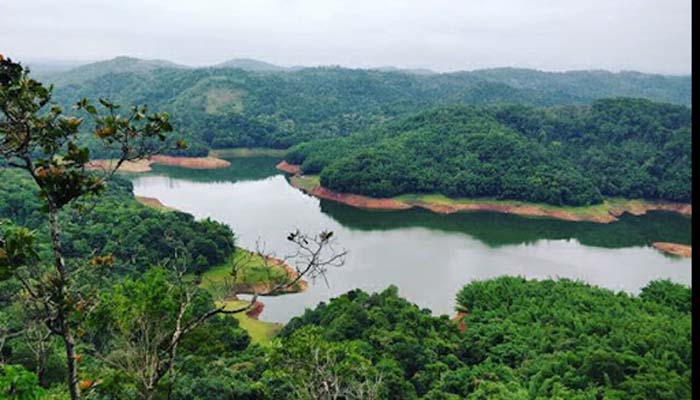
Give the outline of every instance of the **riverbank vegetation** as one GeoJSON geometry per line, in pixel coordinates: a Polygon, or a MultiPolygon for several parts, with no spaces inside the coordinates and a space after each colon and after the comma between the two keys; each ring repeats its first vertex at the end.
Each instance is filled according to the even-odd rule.
{"type": "MultiPolygon", "coordinates": [[[[200,287],[214,291],[223,291],[241,294],[250,294],[266,292],[275,286],[296,278],[296,274],[293,268],[280,259],[265,255],[259,252],[237,247],[233,255],[219,265],[215,266],[200,274],[196,278],[200,283],[200,287]]],[[[303,291],[306,287],[306,282],[302,280],[284,290],[288,292],[296,292],[303,291]]]]}
{"type": "Polygon", "coordinates": [[[610,223],[616,221],[622,214],[643,215],[650,211],[666,211],[688,216],[692,215],[692,205],[685,204],[640,200],[631,200],[620,198],[606,198],[599,204],[583,206],[564,206],[491,198],[451,198],[437,194],[404,194],[387,198],[377,198],[347,193],[335,192],[322,187],[319,175],[294,175],[288,178],[291,185],[313,196],[359,208],[385,210],[404,210],[417,207],[441,214],[449,214],[468,211],[484,211],[519,215],[529,217],[542,217],[570,221],[580,221],[600,223],[610,223]]]}
{"type": "MultiPolygon", "coordinates": [[[[84,200],[76,207],[64,210],[60,216],[65,222],[63,234],[66,239],[62,247],[68,259],[77,260],[89,258],[91,254],[110,254],[123,274],[141,271],[170,257],[178,251],[187,252],[192,259],[191,272],[200,273],[227,260],[234,252],[234,234],[228,226],[208,219],[196,221],[192,215],[177,211],[164,213],[157,209],[141,204],[134,198],[131,181],[114,176],[101,196],[84,200]]],[[[0,219],[8,219],[14,223],[36,230],[42,240],[49,242],[45,220],[46,216],[38,199],[38,191],[32,184],[28,176],[13,169],[0,169],[0,179],[4,183],[0,191],[0,219]]]]}
{"type": "MultiPolygon", "coordinates": [[[[322,279],[329,268],[342,266],[347,252],[334,245],[334,231],[323,231],[313,236],[295,230],[285,237],[296,251],[287,268],[264,253],[237,251],[231,227],[208,219],[198,221],[186,213],[150,208],[134,199],[131,182],[113,175],[119,162],[143,160],[155,155],[172,138],[168,113],[148,113],[145,106],[131,108],[125,116],[114,112],[120,106],[102,98],[99,107],[80,99],[77,107],[91,117],[91,125],[51,105],[52,90],[29,78],[22,66],[0,56],[0,153],[6,163],[0,171],[0,333],[0,397],[27,398],[255,399],[314,399],[336,397],[352,399],[563,398],[689,398],[692,386],[691,289],[665,281],[651,282],[637,297],[566,280],[529,281],[511,276],[467,284],[456,296],[458,319],[434,315],[400,297],[396,286],[372,295],[356,289],[293,318],[272,340],[275,328],[242,317],[258,310],[258,297],[302,289],[303,278],[322,279]],[[90,136],[89,146],[100,143],[119,156],[102,174],[87,169],[91,154],[84,138],[90,136]],[[231,291],[221,293],[213,287],[227,275],[232,278],[231,291]],[[252,291],[250,301],[234,297],[252,291]],[[245,326],[257,337],[255,344],[245,326]]],[[[501,151],[524,169],[531,160],[546,162],[540,173],[560,177],[563,184],[584,176],[571,159],[547,159],[561,150],[508,131],[496,132],[493,144],[486,133],[472,141],[468,128],[463,142],[476,152],[501,151]],[[523,160],[498,146],[505,143],[525,152],[523,160]]],[[[213,115],[228,107],[238,113],[251,106],[241,100],[246,93],[222,92],[216,80],[201,85],[215,91],[203,99],[189,94],[187,107],[201,103],[213,115]]],[[[132,95],[159,98],[178,89],[182,81],[166,78],[154,87],[126,74],[118,74],[114,88],[127,87],[132,95]]],[[[559,190],[560,199],[586,203],[601,190],[592,177],[569,191],[559,190]]],[[[356,94],[363,80],[338,82],[313,79],[313,89],[356,94]]],[[[222,123],[219,130],[204,131],[223,143],[256,141],[222,123]]],[[[466,126],[501,128],[484,115],[463,121],[466,126]]],[[[259,134],[259,126],[234,117],[232,123],[250,127],[249,134],[259,134]]],[[[395,182],[377,182],[371,187],[388,191],[395,182]]],[[[202,124],[221,122],[183,113],[202,124]]],[[[667,193],[684,193],[672,184],[667,193]]],[[[265,96],[258,106],[275,103],[265,96]]],[[[303,102],[289,105],[310,110],[303,102]]],[[[159,71],[172,79],[174,71],[159,71]]],[[[328,107],[342,109],[342,101],[328,107]]],[[[329,177],[321,171],[320,184],[329,177]]]]}
{"type": "Polygon", "coordinates": [[[285,158],[292,164],[300,164],[303,174],[320,174],[321,185],[334,191],[380,197],[391,197],[403,194],[440,194],[453,198],[470,198],[487,197],[564,206],[587,206],[601,203],[605,197],[640,198],[681,202],[690,202],[691,146],[691,112],[686,107],[655,103],[646,100],[621,98],[595,101],[592,106],[539,109],[522,106],[475,107],[457,106],[427,111],[343,138],[312,141],[293,147],[285,158]]]}

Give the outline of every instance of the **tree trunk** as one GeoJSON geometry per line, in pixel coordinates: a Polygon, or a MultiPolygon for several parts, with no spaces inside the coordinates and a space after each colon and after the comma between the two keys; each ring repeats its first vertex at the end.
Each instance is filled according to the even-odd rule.
{"type": "Polygon", "coordinates": [[[63,339],[66,352],[68,373],[68,386],[71,399],[76,400],[80,399],[80,393],[76,360],[75,345],[75,340],[71,330],[69,322],[70,310],[66,303],[67,297],[67,292],[66,288],[69,282],[69,274],[64,261],[61,250],[60,232],[60,228],[58,220],[58,209],[49,201],[49,224],[55,267],[59,275],[58,285],[59,293],[57,300],[57,320],[60,332],[59,332],[63,339]]]}
{"type": "Polygon", "coordinates": [[[70,395],[72,400],[76,400],[80,398],[75,349],[75,342],[72,334],[66,323],[64,321],[64,329],[63,336],[66,352],[68,372],[68,382],[70,395]]]}

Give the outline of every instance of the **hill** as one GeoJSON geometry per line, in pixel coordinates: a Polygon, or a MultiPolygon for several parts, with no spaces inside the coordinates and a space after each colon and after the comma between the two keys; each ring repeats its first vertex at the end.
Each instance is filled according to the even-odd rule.
{"type": "Polygon", "coordinates": [[[110,60],[102,61],[79,66],[65,71],[57,72],[46,77],[51,82],[58,86],[77,84],[98,79],[107,75],[113,74],[134,73],[144,73],[153,71],[157,69],[188,69],[189,67],[181,65],[165,60],[148,60],[124,56],[120,56],[110,60]]]}
{"type": "Polygon", "coordinates": [[[288,68],[257,60],[253,59],[245,58],[235,58],[213,66],[215,68],[237,68],[245,70],[254,72],[275,71],[275,72],[284,71],[288,70],[288,68]]]}
{"type": "Polygon", "coordinates": [[[580,206],[600,203],[604,196],[655,199],[689,202],[691,194],[691,113],[689,108],[639,99],[618,98],[597,100],[592,105],[551,108],[536,108],[524,106],[453,106],[429,110],[345,137],[313,141],[292,147],[285,159],[293,164],[300,164],[304,174],[320,174],[320,185],[335,191],[381,197],[420,193],[441,194],[456,198],[486,197],[552,204],[580,206]]]}
{"type": "Polygon", "coordinates": [[[595,71],[556,73],[515,69],[486,70],[445,74],[417,74],[393,71],[366,70],[335,67],[304,68],[275,71],[276,66],[252,60],[234,60],[225,68],[188,68],[167,62],[119,58],[113,60],[87,65],[55,75],[51,82],[56,83],[55,100],[64,105],[71,105],[81,97],[106,97],[125,105],[148,103],[152,108],[170,112],[174,116],[177,130],[191,145],[188,155],[201,155],[211,148],[240,147],[272,147],[283,148],[312,139],[343,136],[431,107],[455,104],[523,104],[536,106],[576,105],[589,104],[599,98],[624,95],[682,104],[690,104],[690,77],[677,77],[631,73],[614,73],[595,71]]]}

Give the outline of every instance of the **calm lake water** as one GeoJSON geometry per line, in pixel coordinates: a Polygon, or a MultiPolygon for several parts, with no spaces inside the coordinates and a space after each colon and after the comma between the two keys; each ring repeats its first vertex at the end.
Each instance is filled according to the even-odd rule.
{"type": "Polygon", "coordinates": [[[287,233],[296,229],[309,233],[328,229],[334,231],[340,245],[348,250],[346,265],[328,272],[328,282],[316,281],[304,293],[264,298],[265,310],[261,316],[263,320],[284,322],[323,301],[355,288],[373,292],[396,284],[401,295],[436,314],[453,314],[455,293],[467,282],[505,275],[516,275],[532,278],[563,277],[582,280],[599,286],[636,293],[651,280],[662,278],[691,285],[691,261],[662,254],[649,246],[654,241],[691,243],[691,218],[658,212],[639,217],[625,216],[614,224],[577,223],[482,212],[441,215],[422,210],[394,211],[377,211],[361,210],[311,197],[290,186],[285,177],[274,168],[279,159],[266,157],[231,159],[231,168],[206,171],[157,166],[148,174],[133,176],[135,194],[160,199],[164,204],[192,214],[197,218],[208,217],[229,224],[236,233],[238,245],[254,249],[257,240],[263,240],[267,249],[282,257],[292,250],[285,238],[287,233]]]}

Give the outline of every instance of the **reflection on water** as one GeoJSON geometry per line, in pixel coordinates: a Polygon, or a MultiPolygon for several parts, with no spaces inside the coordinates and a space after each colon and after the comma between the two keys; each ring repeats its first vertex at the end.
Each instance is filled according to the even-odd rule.
{"type": "Polygon", "coordinates": [[[482,212],[441,215],[422,210],[394,211],[387,212],[362,210],[310,197],[293,188],[274,168],[278,159],[266,157],[232,159],[231,167],[218,170],[200,171],[158,166],[150,174],[135,176],[134,185],[136,194],[158,198],[165,204],[193,214],[198,218],[210,217],[229,224],[236,233],[240,245],[253,248],[258,238],[264,239],[267,248],[280,256],[292,252],[284,234],[297,228],[309,232],[332,229],[349,253],[346,266],[329,272],[329,284],[315,282],[306,293],[267,298],[263,319],[283,322],[322,301],[357,287],[370,291],[380,290],[391,284],[398,286],[401,294],[412,301],[437,313],[452,313],[455,292],[466,282],[508,274],[535,278],[567,277],[618,290],[637,291],[652,279],[665,278],[688,284],[691,280],[690,260],[666,256],[648,246],[652,241],[691,242],[691,218],[658,212],[639,217],[625,216],[613,224],[578,223],[482,212]]]}
{"type": "Polygon", "coordinates": [[[466,233],[492,247],[523,243],[532,243],[544,239],[553,240],[574,239],[584,245],[611,248],[617,248],[649,245],[653,242],[664,241],[686,244],[691,243],[691,218],[668,212],[652,212],[643,216],[623,215],[617,223],[605,224],[586,222],[574,222],[542,218],[531,218],[508,214],[484,212],[459,213],[448,215],[437,214],[423,209],[415,209],[399,212],[372,211],[362,210],[327,200],[321,200],[321,211],[329,215],[344,226],[362,230],[385,230],[417,226],[444,231],[466,233]]]}

